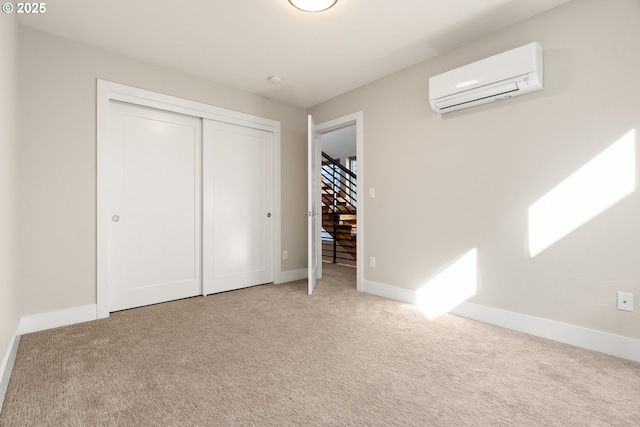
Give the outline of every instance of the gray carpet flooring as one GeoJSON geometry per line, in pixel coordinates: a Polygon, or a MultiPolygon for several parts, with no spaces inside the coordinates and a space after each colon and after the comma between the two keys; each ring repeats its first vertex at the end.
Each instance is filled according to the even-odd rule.
{"type": "Polygon", "coordinates": [[[324,277],[310,298],[304,281],[255,287],[206,297],[199,297],[114,313],[106,319],[30,334],[22,337],[0,419],[0,426],[343,426],[640,426],[640,364],[507,330],[452,315],[428,321],[415,306],[356,292],[354,268],[325,265],[324,277]]]}

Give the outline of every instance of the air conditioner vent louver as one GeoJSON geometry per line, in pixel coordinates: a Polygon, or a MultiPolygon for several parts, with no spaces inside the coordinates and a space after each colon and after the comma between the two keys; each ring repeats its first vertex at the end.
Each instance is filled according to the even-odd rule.
{"type": "Polygon", "coordinates": [[[496,100],[503,95],[515,92],[517,92],[519,89],[516,83],[511,83],[506,85],[502,85],[494,90],[488,90],[483,94],[476,92],[452,98],[446,101],[436,102],[435,104],[439,110],[443,110],[463,105],[472,102],[488,99],[492,101],[496,100]]]}

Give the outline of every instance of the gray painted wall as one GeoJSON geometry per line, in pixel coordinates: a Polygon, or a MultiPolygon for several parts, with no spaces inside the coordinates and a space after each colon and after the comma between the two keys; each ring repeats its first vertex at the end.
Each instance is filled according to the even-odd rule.
{"type": "Polygon", "coordinates": [[[376,187],[376,199],[364,199],[364,256],[376,256],[377,268],[365,267],[363,279],[414,291],[473,247],[477,249],[478,274],[477,293],[470,302],[634,338],[640,338],[640,309],[631,313],[616,310],[616,291],[628,291],[640,296],[640,194],[637,190],[532,259],[528,251],[528,207],[632,129],[640,130],[640,91],[635,83],[640,67],[640,2],[633,0],[579,0],[564,5],[434,59],[422,63],[309,109],[318,124],[362,109],[364,116],[363,188],[376,187]],[[545,88],[541,92],[440,116],[431,110],[428,103],[428,77],[533,41],[539,41],[544,48],[545,88]]]}
{"type": "MultiPolygon", "coordinates": [[[[16,107],[17,103],[18,60],[18,23],[16,15],[3,14],[0,18],[0,54],[2,59],[0,63],[0,376],[4,358],[11,343],[13,335],[16,331],[20,314],[19,309],[19,287],[16,268],[17,241],[15,232],[17,225],[15,196],[17,184],[16,175],[16,159],[18,143],[16,107]]],[[[0,387],[0,404],[1,406],[4,391],[0,387]]]]}
{"type": "Polygon", "coordinates": [[[54,36],[25,27],[20,27],[20,110],[19,195],[21,245],[19,255],[22,296],[22,316],[92,304],[96,301],[96,78],[111,81],[280,121],[282,125],[282,247],[289,251],[290,259],[281,263],[284,271],[300,269],[306,267],[306,248],[305,219],[300,213],[305,211],[306,184],[303,178],[306,172],[306,111],[245,92],[54,36]]]}

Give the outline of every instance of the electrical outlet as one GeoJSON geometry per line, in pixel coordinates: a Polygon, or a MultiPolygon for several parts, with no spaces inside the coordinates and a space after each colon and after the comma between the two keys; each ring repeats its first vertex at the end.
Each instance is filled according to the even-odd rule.
{"type": "Polygon", "coordinates": [[[617,306],[618,310],[629,311],[633,311],[633,295],[632,293],[622,292],[618,292],[617,295],[617,306]]]}
{"type": "Polygon", "coordinates": [[[369,264],[371,268],[375,268],[376,266],[376,261],[375,257],[370,257],[370,262],[369,264]]]}
{"type": "Polygon", "coordinates": [[[372,187],[370,188],[369,189],[369,198],[373,198],[372,199],[376,197],[376,194],[375,189],[376,188],[372,187]]]}
{"type": "Polygon", "coordinates": [[[289,258],[289,254],[287,250],[286,250],[284,251],[283,252],[283,260],[288,260],[289,258]]]}

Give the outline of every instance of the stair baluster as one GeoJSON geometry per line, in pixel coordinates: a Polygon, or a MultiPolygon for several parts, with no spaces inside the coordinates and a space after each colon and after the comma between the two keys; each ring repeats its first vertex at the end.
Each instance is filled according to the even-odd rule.
{"type": "Polygon", "coordinates": [[[357,192],[356,175],[337,161],[323,152],[322,179],[322,190],[323,260],[335,263],[341,263],[355,265],[356,255],[357,192]]]}

